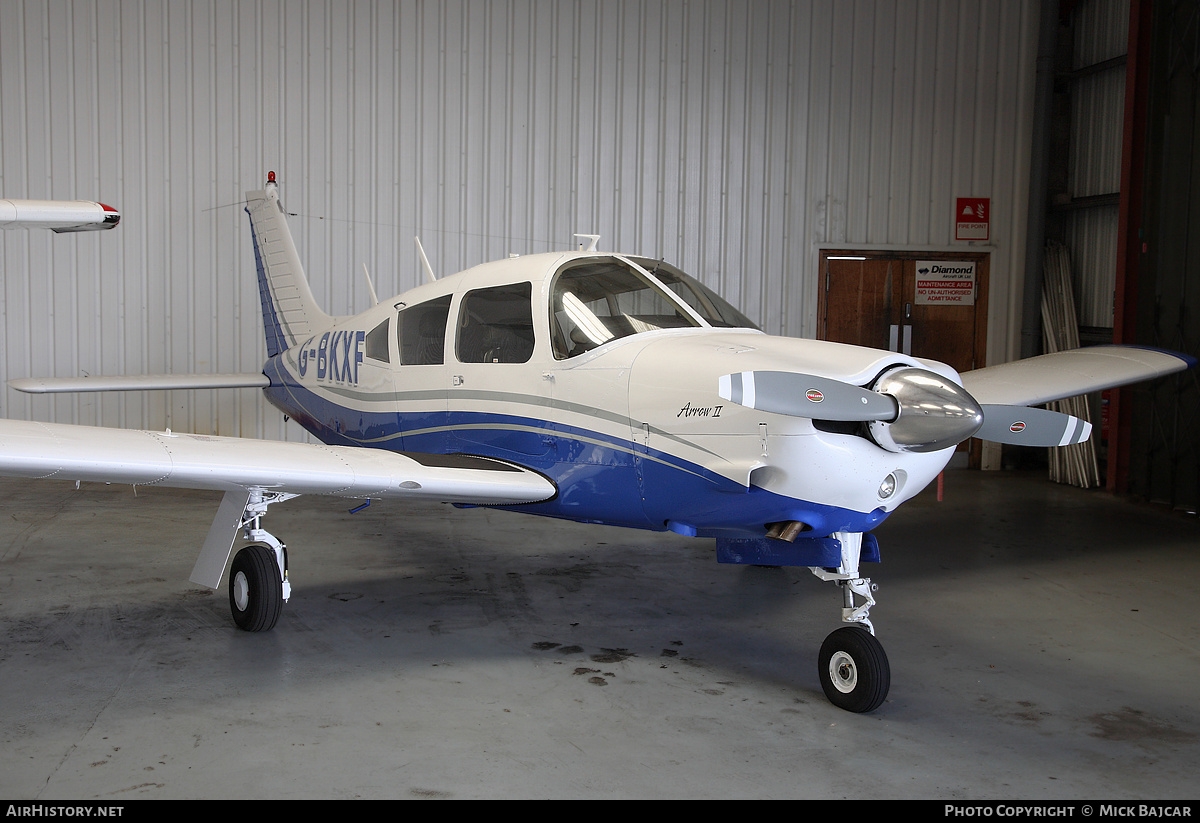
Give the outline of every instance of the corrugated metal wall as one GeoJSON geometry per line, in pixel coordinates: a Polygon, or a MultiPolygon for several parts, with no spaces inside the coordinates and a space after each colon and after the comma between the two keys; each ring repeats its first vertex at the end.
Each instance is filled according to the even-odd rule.
{"type": "MultiPolygon", "coordinates": [[[[155,2],[151,0],[4,1],[0,6],[0,193],[7,197],[100,199],[121,209],[123,221],[116,231],[84,235],[0,233],[1,376],[258,370],[264,350],[242,194],[275,170],[316,295],[333,314],[366,308],[365,262],[383,296],[421,281],[412,236],[420,234],[436,270],[445,273],[507,254],[570,248],[574,231],[601,233],[601,247],[666,257],[722,291],[771,332],[805,336],[815,331],[819,247],[953,248],[953,197],[992,197],[992,362],[1012,356],[1019,306],[1037,14],[1033,0],[650,2],[611,0],[155,2]]],[[[295,437],[252,391],[30,398],[5,388],[0,411],[4,416],[247,435],[295,437]]]]}

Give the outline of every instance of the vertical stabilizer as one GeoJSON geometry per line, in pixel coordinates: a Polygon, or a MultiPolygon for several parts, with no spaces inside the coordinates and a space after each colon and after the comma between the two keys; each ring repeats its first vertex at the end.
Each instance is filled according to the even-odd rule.
{"type": "Polygon", "coordinates": [[[279,198],[275,175],[271,171],[265,190],[247,192],[247,211],[249,215],[256,259],[268,354],[273,356],[310,336],[331,323],[331,318],[317,305],[304,274],[279,198]]]}

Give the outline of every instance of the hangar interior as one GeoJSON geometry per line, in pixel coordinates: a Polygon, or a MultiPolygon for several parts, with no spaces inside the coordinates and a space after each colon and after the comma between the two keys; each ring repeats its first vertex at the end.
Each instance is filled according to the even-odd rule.
{"type": "MultiPolygon", "coordinates": [[[[243,195],[275,170],[315,296],[335,316],[369,305],[366,269],[381,297],[421,283],[418,235],[435,270],[448,273],[512,254],[576,248],[576,233],[600,234],[600,247],[663,259],[698,277],[772,334],[887,345],[896,288],[924,261],[968,264],[977,289],[952,320],[913,331],[914,353],[974,368],[1040,353],[1069,330],[1084,344],[1133,343],[1200,355],[1194,206],[1198,3],[1149,0],[635,2],[613,1],[104,3],[0,3],[0,197],[104,200],[123,213],[117,230],[76,235],[0,231],[0,377],[258,371],[266,355],[243,195]],[[1065,259],[1070,323],[1041,303],[1065,259]],[[959,201],[987,203],[985,228],[962,228],[959,201]]],[[[1032,797],[1188,798],[1200,754],[1200,727],[1191,686],[1200,672],[1196,539],[1200,492],[1196,370],[1087,399],[1097,430],[1097,475],[1079,488],[1046,480],[1054,455],[979,447],[882,527],[878,623],[894,667],[892,696],[876,713],[855,717],[825,704],[810,659],[837,610],[805,569],[719,566],[710,541],[439,506],[377,506],[355,514],[327,498],[279,508],[294,547],[295,593],[277,630],[260,637],[235,631],[218,593],[185,583],[219,495],[3,479],[8,516],[0,519],[1,795],[26,798],[309,797],[1032,797]]],[[[298,441],[309,436],[250,391],[111,393],[32,397],[4,388],[0,417],[298,441]]]]}

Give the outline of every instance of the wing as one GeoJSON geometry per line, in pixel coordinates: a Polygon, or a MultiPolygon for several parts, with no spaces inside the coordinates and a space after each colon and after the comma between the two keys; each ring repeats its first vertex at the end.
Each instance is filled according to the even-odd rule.
{"type": "Polygon", "coordinates": [[[552,482],[538,473],[505,462],[470,456],[399,453],[374,449],[21,421],[0,420],[0,474],[37,479],[81,480],[220,490],[225,492],[190,579],[197,584],[217,588],[238,529],[252,512],[251,501],[278,500],[301,494],[319,494],[368,499],[421,499],[484,505],[511,505],[549,500],[558,492],[552,482]]]}
{"type": "Polygon", "coordinates": [[[1054,353],[962,373],[961,378],[965,388],[979,403],[1031,406],[1163,376],[1194,367],[1198,361],[1187,355],[1159,349],[1115,345],[1084,348],[1054,353]]]}
{"type": "Polygon", "coordinates": [[[505,462],[472,456],[399,453],[375,449],[34,422],[0,419],[0,474],[25,478],[79,480],[220,490],[225,493],[190,579],[199,585],[218,587],[237,531],[246,520],[265,511],[265,506],[252,511],[252,501],[278,500],[301,494],[319,494],[372,499],[421,499],[484,505],[511,505],[549,500],[558,492],[553,483],[538,473],[505,462]]]}
{"type": "Polygon", "coordinates": [[[483,458],[390,452],[376,449],[46,423],[0,419],[0,474],[25,478],[79,480],[220,490],[253,489],[290,494],[323,494],[354,498],[419,498],[471,504],[506,505],[535,502],[552,498],[557,490],[546,477],[521,467],[483,458]]]}

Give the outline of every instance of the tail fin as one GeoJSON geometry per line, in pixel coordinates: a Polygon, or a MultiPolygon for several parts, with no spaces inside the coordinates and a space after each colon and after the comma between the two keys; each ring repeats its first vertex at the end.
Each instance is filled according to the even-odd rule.
{"type": "Polygon", "coordinates": [[[332,320],[317,304],[309,287],[280,202],[274,172],[270,172],[265,190],[247,192],[247,211],[249,215],[256,260],[268,355],[272,356],[306,339],[321,328],[330,324],[332,320]]]}

